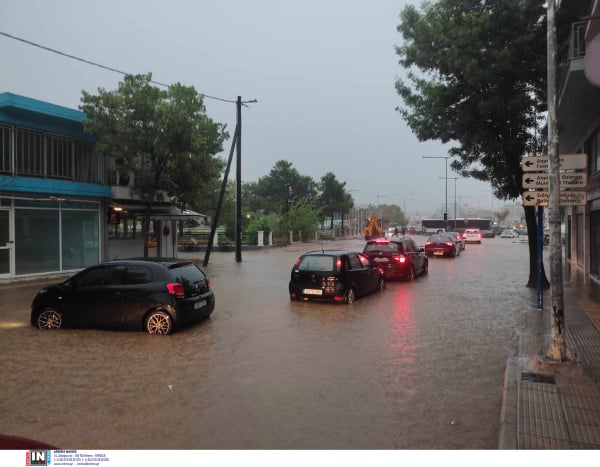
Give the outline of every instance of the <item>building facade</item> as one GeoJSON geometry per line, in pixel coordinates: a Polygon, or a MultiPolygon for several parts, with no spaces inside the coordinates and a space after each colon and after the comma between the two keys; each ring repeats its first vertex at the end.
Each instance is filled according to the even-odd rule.
{"type": "Polygon", "coordinates": [[[97,263],[105,257],[106,215],[111,197],[111,190],[104,180],[105,173],[104,160],[97,152],[94,138],[83,131],[84,114],[79,111],[9,93],[0,93],[0,279],[27,277],[72,271],[97,263]]]}
{"type": "Polygon", "coordinates": [[[560,9],[569,9],[577,20],[565,26],[564,35],[558,35],[568,40],[559,40],[558,69],[558,110],[559,151],[561,155],[578,154],[587,154],[587,185],[583,188],[585,192],[585,205],[565,207],[564,211],[566,230],[565,255],[572,266],[582,270],[586,279],[600,282],[600,0],[565,0],[560,3],[560,9]]]}

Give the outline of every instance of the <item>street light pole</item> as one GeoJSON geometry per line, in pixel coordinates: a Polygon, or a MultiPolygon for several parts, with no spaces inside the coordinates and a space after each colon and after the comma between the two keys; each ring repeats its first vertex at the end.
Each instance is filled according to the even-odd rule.
{"type": "Polygon", "coordinates": [[[448,202],[448,188],[447,184],[448,178],[448,159],[452,157],[453,156],[423,156],[421,157],[426,158],[445,159],[446,163],[446,168],[445,166],[446,171],[445,180],[445,212],[446,222],[445,220],[446,229],[447,231],[447,224],[448,202]]]}
{"type": "MultiPolygon", "coordinates": [[[[449,178],[454,180],[454,229],[456,229],[457,211],[457,188],[456,181],[461,178],[465,178],[463,177],[449,177],[449,178]]],[[[437,177],[440,178],[444,178],[442,177],[437,177]]]]}

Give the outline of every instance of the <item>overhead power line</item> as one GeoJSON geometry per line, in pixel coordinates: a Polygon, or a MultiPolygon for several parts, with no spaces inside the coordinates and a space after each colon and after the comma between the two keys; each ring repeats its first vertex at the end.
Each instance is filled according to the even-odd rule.
{"type": "MultiPolygon", "coordinates": [[[[121,70],[78,57],[52,48],[12,35],[2,31],[0,31],[0,35],[4,36],[47,51],[94,66],[124,75],[131,74],[121,70]]],[[[238,101],[221,98],[200,93],[203,97],[229,103],[236,103],[238,101]]],[[[166,87],[170,87],[170,85],[152,80],[151,83],[166,87]]],[[[246,102],[257,102],[256,100],[246,102]]]]}

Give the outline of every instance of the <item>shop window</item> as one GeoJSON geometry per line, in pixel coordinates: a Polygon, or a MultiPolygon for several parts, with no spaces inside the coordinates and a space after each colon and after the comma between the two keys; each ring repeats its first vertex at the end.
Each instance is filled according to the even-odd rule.
{"type": "Polygon", "coordinates": [[[98,226],[99,224],[97,211],[70,211],[62,210],[62,266],[63,270],[74,269],[78,269],[98,263],[99,259],[99,241],[98,226]]]}
{"type": "Polygon", "coordinates": [[[15,209],[15,259],[17,275],[59,271],[60,266],[59,249],[59,210],[29,209],[15,209]]]}

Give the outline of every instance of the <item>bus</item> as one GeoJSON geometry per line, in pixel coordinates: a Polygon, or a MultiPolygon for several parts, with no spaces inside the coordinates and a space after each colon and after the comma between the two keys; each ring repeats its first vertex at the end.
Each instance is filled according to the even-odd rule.
{"type": "Polygon", "coordinates": [[[487,230],[492,230],[492,226],[493,224],[491,219],[475,218],[466,218],[462,219],[450,219],[446,221],[442,219],[423,219],[421,222],[422,232],[428,234],[436,233],[441,230],[444,231],[451,231],[464,230],[468,228],[475,228],[482,231],[487,230]]]}

